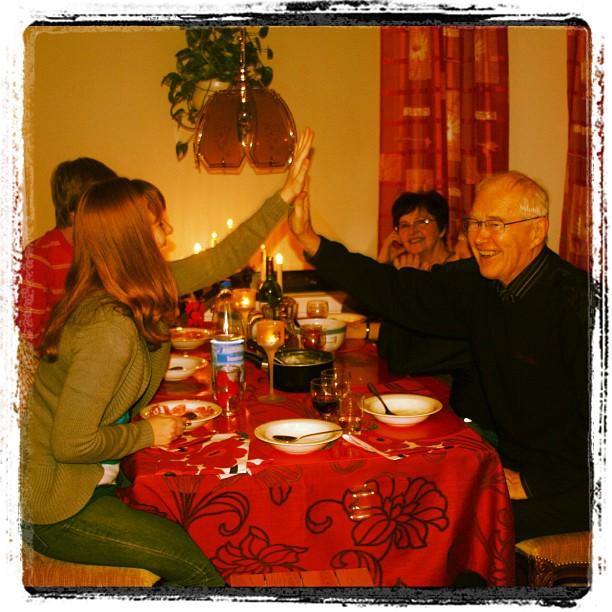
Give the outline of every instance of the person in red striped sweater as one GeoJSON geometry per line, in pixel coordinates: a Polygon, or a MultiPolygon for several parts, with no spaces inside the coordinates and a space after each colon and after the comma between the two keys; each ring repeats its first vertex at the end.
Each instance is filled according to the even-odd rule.
{"type": "Polygon", "coordinates": [[[116,173],[101,162],[86,156],[74,160],[61,162],[54,171],[51,180],[52,199],[55,210],[56,226],[39,238],[28,244],[23,253],[16,316],[16,323],[23,338],[36,347],[40,344],[49,319],[52,308],[63,296],[66,277],[73,260],[73,226],[74,212],[81,196],[91,185],[116,177],[116,173]]]}

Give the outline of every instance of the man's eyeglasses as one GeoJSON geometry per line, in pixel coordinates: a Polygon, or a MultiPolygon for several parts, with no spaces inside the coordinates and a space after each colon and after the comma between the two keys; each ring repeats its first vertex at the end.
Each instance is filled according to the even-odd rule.
{"type": "Polygon", "coordinates": [[[463,229],[466,234],[475,232],[484,226],[491,234],[501,234],[505,232],[507,226],[533,220],[541,218],[543,216],[535,216],[537,217],[528,218],[510,222],[506,222],[499,220],[486,220],[482,221],[471,218],[463,218],[462,223],[463,229]]]}
{"type": "Polygon", "coordinates": [[[417,219],[412,223],[402,222],[396,227],[396,231],[405,231],[409,230],[413,228],[418,230],[427,226],[430,224],[435,223],[435,219],[425,218],[421,219],[417,219]]]}

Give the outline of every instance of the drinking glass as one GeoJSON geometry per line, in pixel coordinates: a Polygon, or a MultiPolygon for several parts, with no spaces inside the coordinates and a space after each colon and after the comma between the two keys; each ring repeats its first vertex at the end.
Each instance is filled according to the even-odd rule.
{"type": "Polygon", "coordinates": [[[284,400],[284,396],[275,394],[273,385],[274,357],[278,348],[283,345],[285,337],[285,325],[283,321],[275,320],[262,319],[257,322],[256,333],[256,341],[265,351],[268,359],[269,379],[269,394],[258,397],[258,401],[269,403],[276,403],[284,400]]]}
{"type": "Polygon", "coordinates": [[[320,350],[324,347],[325,339],[322,325],[314,324],[302,324],[300,328],[301,347],[305,349],[311,349],[320,350]]]}
{"type": "Polygon", "coordinates": [[[337,388],[332,378],[323,378],[319,377],[311,380],[310,385],[310,394],[312,405],[322,418],[328,420],[332,419],[337,414],[339,406],[340,399],[337,392],[337,388]]]}
{"type": "Polygon", "coordinates": [[[322,371],[319,377],[323,378],[330,379],[334,386],[337,396],[341,399],[351,392],[351,373],[349,370],[338,368],[331,368],[322,371]]]}
{"type": "Polygon", "coordinates": [[[240,398],[241,392],[241,384],[242,368],[237,365],[223,365],[215,368],[213,378],[213,389],[215,398],[217,402],[221,407],[225,415],[235,414],[237,404],[240,398]]]}
{"type": "Polygon", "coordinates": [[[232,290],[232,303],[235,310],[238,311],[241,317],[243,332],[245,339],[245,341],[248,340],[248,316],[250,311],[254,308],[256,299],[256,290],[252,288],[237,288],[232,290]]]}
{"type": "Polygon", "coordinates": [[[346,433],[359,433],[361,430],[362,418],[363,414],[364,396],[361,394],[349,392],[344,397],[340,399],[338,421],[340,425],[346,433]]]}
{"type": "Polygon", "coordinates": [[[327,318],[329,312],[329,308],[327,300],[309,300],[306,305],[306,310],[308,318],[327,318]]]}

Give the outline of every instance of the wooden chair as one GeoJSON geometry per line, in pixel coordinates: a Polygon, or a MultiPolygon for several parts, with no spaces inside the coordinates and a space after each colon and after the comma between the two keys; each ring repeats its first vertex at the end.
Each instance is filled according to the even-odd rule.
{"type": "Polygon", "coordinates": [[[517,583],[522,586],[526,585],[536,587],[569,586],[584,587],[590,586],[591,550],[591,532],[586,531],[538,537],[516,543],[517,575],[517,583]]]}
{"type": "Polygon", "coordinates": [[[145,569],[80,564],[56,560],[45,556],[24,545],[22,553],[23,565],[23,584],[27,587],[151,587],[159,580],[159,576],[145,569]]]}
{"type": "Polygon", "coordinates": [[[369,573],[366,568],[349,568],[332,570],[282,572],[262,574],[235,574],[230,577],[230,587],[370,587],[375,586],[369,573]]]}

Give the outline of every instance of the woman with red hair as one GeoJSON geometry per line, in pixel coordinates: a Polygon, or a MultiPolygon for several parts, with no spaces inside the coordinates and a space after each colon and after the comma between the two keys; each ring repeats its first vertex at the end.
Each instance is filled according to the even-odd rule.
{"type": "MultiPolygon", "coordinates": [[[[75,259],[67,279],[66,293],[54,311],[41,346],[41,359],[23,423],[21,474],[23,536],[35,550],[53,558],[80,563],[144,568],[160,576],[165,586],[204,587],[224,586],[223,579],[181,526],[162,517],[128,507],[115,496],[118,460],[145,447],[166,445],[183,433],[185,422],[179,417],[160,415],[130,423],[127,417],[149,403],[159,385],[167,366],[170,351],[169,330],[178,313],[178,295],[200,286],[210,267],[197,255],[181,261],[176,269],[164,259],[161,251],[170,228],[153,185],[118,177],[91,187],[80,200],[74,220],[75,259]]],[[[311,140],[309,129],[299,139],[294,163],[283,188],[275,195],[287,206],[303,189],[311,140]]]]}

